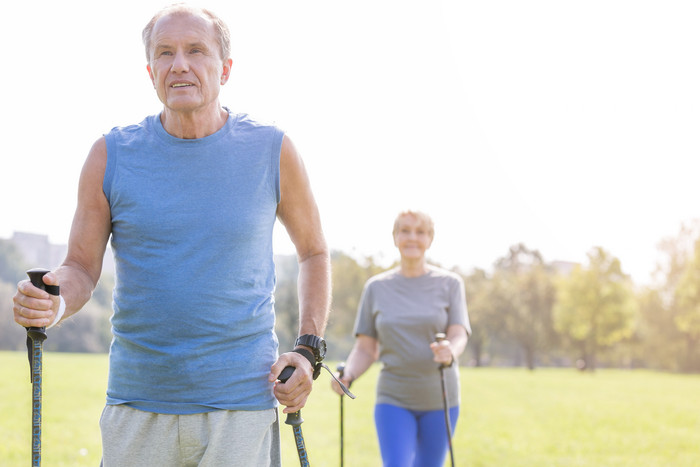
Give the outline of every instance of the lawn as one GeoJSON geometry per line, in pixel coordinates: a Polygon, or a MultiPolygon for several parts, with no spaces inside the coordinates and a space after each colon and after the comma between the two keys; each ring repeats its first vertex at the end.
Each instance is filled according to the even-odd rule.
{"type": "MultiPolygon", "coordinates": [[[[700,466],[700,375],[680,375],[646,371],[600,370],[594,374],[584,374],[568,369],[538,369],[532,372],[520,369],[481,368],[462,368],[462,409],[454,440],[456,464],[460,466],[596,466],[700,466]]],[[[103,406],[107,372],[106,355],[46,353],[44,357],[42,458],[44,466],[98,466],[100,457],[99,418],[103,406]]],[[[22,466],[29,463],[31,451],[31,387],[26,353],[0,351],[0,466],[22,466]]],[[[311,464],[316,467],[339,465],[339,420],[340,398],[330,390],[329,376],[324,370],[307,405],[301,412],[305,421],[302,427],[311,464]]],[[[351,467],[380,466],[372,416],[377,370],[376,366],[352,386],[357,400],[345,399],[345,465],[351,467]]],[[[283,466],[298,466],[291,428],[282,424],[283,466]]]]}

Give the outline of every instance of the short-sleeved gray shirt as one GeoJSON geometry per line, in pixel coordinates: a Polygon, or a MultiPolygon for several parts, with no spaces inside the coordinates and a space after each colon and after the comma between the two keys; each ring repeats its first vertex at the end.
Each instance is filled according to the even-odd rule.
{"type": "MultiPolygon", "coordinates": [[[[439,366],[433,359],[433,353],[429,346],[435,339],[435,333],[445,332],[450,325],[456,324],[464,326],[470,336],[471,331],[467,310],[463,279],[458,274],[429,265],[429,273],[413,278],[402,276],[397,268],[374,276],[365,284],[355,324],[355,335],[361,334],[376,338],[379,343],[379,361],[383,363],[377,387],[377,403],[386,403],[414,410],[438,410],[443,408],[439,366]]],[[[460,401],[458,366],[454,365],[445,370],[449,407],[457,406],[460,401]]]]}

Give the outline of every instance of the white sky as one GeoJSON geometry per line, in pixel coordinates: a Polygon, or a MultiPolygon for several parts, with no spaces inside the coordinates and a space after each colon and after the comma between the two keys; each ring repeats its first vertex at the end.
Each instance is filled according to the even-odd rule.
{"type": "MultiPolygon", "coordinates": [[[[294,141],[306,162],[331,248],[388,262],[396,258],[390,232],[395,214],[403,208],[423,209],[434,217],[437,235],[429,256],[446,267],[487,268],[519,241],[541,252],[547,260],[583,261],[591,247],[600,245],[622,260],[623,269],[645,283],[658,257],[657,242],[678,232],[682,223],[697,218],[700,103],[700,2],[667,0],[399,1],[214,1],[202,2],[228,21],[233,37],[233,76],[222,92],[222,104],[281,126],[294,141]]],[[[4,45],[0,82],[3,93],[0,169],[0,237],[9,238],[13,231],[46,233],[55,244],[67,242],[80,169],[92,142],[114,126],[136,123],[161,109],[146,73],[140,30],[164,1],[81,2],[37,0],[6,3],[0,16],[0,37],[4,45]]],[[[292,253],[290,243],[277,234],[278,253],[292,253]]]]}

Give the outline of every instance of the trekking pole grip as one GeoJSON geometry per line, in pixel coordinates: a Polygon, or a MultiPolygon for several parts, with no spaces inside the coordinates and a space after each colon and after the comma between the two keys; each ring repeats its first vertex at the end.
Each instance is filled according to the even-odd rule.
{"type": "MultiPolygon", "coordinates": [[[[298,412],[288,413],[285,422],[285,424],[291,425],[295,427],[301,425],[304,421],[301,417],[300,411],[296,411],[298,412]]],[[[286,366],[280,374],[278,378],[279,381],[284,384],[291,377],[295,370],[295,367],[291,366],[286,366]]]]}
{"type": "Polygon", "coordinates": [[[337,369],[339,375],[339,379],[342,379],[344,375],[345,368],[345,364],[346,363],[342,362],[338,364],[337,369]]]}
{"type": "MultiPolygon", "coordinates": [[[[59,295],[59,286],[46,285],[43,281],[43,276],[49,272],[49,270],[42,268],[35,268],[27,271],[27,276],[28,274],[31,283],[36,287],[47,292],[52,295],[57,296],[59,295]]],[[[27,335],[33,340],[45,340],[47,336],[45,327],[27,327],[27,335]]]]}
{"type": "MultiPolygon", "coordinates": [[[[435,341],[439,343],[446,340],[447,338],[446,334],[444,333],[436,333],[435,336],[435,341]]],[[[446,364],[442,363],[440,368],[447,368],[451,366],[453,364],[446,364]]],[[[454,358],[453,356],[453,360],[454,362],[454,358]]]]}

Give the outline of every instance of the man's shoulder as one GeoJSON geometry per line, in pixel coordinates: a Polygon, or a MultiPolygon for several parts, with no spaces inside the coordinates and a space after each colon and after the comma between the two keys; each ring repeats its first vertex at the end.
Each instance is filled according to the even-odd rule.
{"type": "Polygon", "coordinates": [[[259,129],[274,129],[278,131],[282,131],[275,121],[267,120],[263,118],[255,118],[246,113],[233,113],[229,111],[230,118],[233,120],[235,126],[240,129],[243,128],[247,128],[252,130],[259,129]]]}
{"type": "Polygon", "coordinates": [[[143,119],[141,122],[132,124],[123,125],[119,125],[112,128],[107,134],[134,134],[140,132],[146,131],[151,124],[152,119],[156,118],[158,116],[152,115],[143,119]]]}

